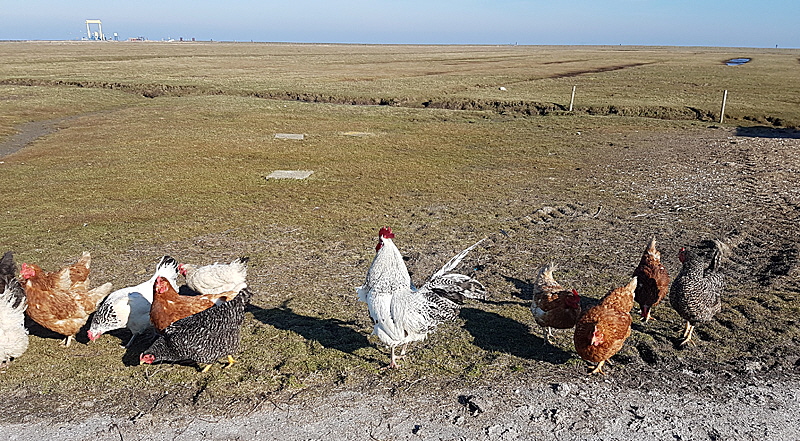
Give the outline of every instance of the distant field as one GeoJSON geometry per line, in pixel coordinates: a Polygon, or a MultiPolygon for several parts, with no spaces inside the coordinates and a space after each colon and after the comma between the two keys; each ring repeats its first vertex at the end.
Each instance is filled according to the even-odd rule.
{"type": "Polygon", "coordinates": [[[33,329],[30,350],[0,375],[0,393],[18,403],[0,422],[29,414],[52,416],[79,403],[83,413],[110,408],[131,416],[153,411],[168,390],[177,404],[226,404],[225,410],[283,393],[364,387],[401,391],[446,387],[448,383],[583,376],[584,364],[573,352],[568,331],[558,334],[555,348],[542,349],[541,331],[532,324],[526,287],[533,268],[550,259],[560,264],[565,282],[578,287],[587,300],[597,298],[629,275],[651,235],[658,235],[672,274],[678,271],[676,248],[704,236],[732,234],[749,254],[742,277],[731,284],[730,306],[702,333],[703,351],[676,353],[671,340],[680,321],[667,304],[654,311],[657,323],[638,326],[612,372],[627,387],[636,387],[639,370],[681,372],[694,366],[733,373],[742,357],[771,357],[772,366],[789,369],[797,354],[790,341],[800,338],[791,321],[800,307],[795,290],[780,285],[796,273],[795,207],[800,206],[791,169],[800,119],[800,50],[636,47],[456,46],[383,46],[217,43],[0,42],[0,144],[27,122],[56,120],[55,129],[2,160],[3,183],[0,251],[15,250],[18,262],[35,262],[50,270],[75,260],[84,249],[93,252],[93,284],[112,281],[117,289],[146,279],[163,253],[201,265],[250,255],[253,304],[244,328],[241,362],[226,372],[215,369],[205,376],[186,366],[137,366],[139,346],[126,352],[117,344],[128,337],[122,332],[87,345],[85,335],[66,351],[42,329],[33,329]],[[484,237],[491,237],[466,263],[496,296],[488,303],[470,306],[455,325],[445,326],[427,342],[413,349],[411,361],[398,372],[377,372],[388,361],[386,349],[367,339],[372,327],[365,306],[356,302],[354,287],[361,284],[372,257],[379,226],[392,225],[417,283],[461,249],[484,237]],[[273,170],[314,170],[302,181],[264,180],[273,170]],[[718,124],[723,89],[729,91],[725,122],[718,124]],[[725,66],[725,60],[744,57],[753,61],[738,67],[725,66]],[[275,139],[277,133],[304,135],[302,140],[275,139]],[[573,85],[577,87],[574,112],[567,112],[573,85]]]}
{"type": "Polygon", "coordinates": [[[126,91],[145,96],[228,95],[289,99],[312,102],[387,104],[412,107],[435,107],[497,110],[512,114],[549,113],[568,110],[572,86],[577,87],[574,109],[578,113],[615,114],[673,119],[718,120],[723,90],[729,90],[728,117],[738,124],[766,124],[779,127],[795,127],[800,124],[799,85],[790,79],[796,76],[800,63],[800,50],[735,48],[693,48],[606,46],[570,47],[534,46],[402,46],[206,43],[138,43],[45,42],[39,43],[0,43],[0,84],[84,86],[126,91]],[[726,66],[725,61],[734,58],[752,58],[751,62],[741,66],[726,66]]]}

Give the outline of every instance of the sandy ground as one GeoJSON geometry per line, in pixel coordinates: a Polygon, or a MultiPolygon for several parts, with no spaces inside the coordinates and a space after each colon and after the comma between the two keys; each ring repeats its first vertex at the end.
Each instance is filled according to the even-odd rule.
{"type": "MultiPolygon", "coordinates": [[[[339,391],[322,398],[284,403],[261,402],[250,414],[221,418],[211,409],[196,409],[196,413],[181,413],[170,416],[146,414],[124,417],[102,414],[83,420],[25,423],[0,427],[0,436],[9,440],[140,440],[236,440],[259,439],[308,440],[401,440],[424,439],[464,440],[514,440],[537,439],[570,440],[607,440],[626,439],[649,440],[800,440],[800,423],[796,417],[800,407],[800,387],[795,383],[773,382],[755,376],[747,380],[686,392],[679,386],[670,392],[645,386],[634,390],[619,386],[613,379],[577,378],[574,382],[504,385],[487,388],[463,388],[447,393],[424,394],[417,396],[391,396],[386,393],[339,391]]],[[[687,384],[704,380],[688,375],[680,375],[687,384]]]]}

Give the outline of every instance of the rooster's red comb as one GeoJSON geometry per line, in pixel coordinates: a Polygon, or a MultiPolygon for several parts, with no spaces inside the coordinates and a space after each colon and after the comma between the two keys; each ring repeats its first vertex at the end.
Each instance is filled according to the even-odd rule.
{"type": "Polygon", "coordinates": [[[395,237],[390,227],[386,226],[385,226],[380,229],[379,233],[379,237],[384,238],[391,239],[395,237]]]}

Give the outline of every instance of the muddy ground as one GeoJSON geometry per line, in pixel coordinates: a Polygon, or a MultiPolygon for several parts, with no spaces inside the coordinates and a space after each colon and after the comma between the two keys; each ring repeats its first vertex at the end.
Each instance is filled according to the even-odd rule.
{"type": "MultiPolygon", "coordinates": [[[[87,402],[88,411],[45,416],[28,415],[19,422],[2,424],[0,436],[10,440],[61,439],[131,440],[202,439],[382,439],[577,439],[702,440],[799,439],[800,363],[798,244],[800,143],[798,133],[763,129],[730,129],[710,126],[682,134],[645,133],[620,136],[574,171],[575,193],[564,196],[521,194],[517,200],[504,201],[517,215],[500,218],[486,246],[469,261],[481,280],[496,294],[488,303],[465,307],[461,320],[424,344],[433,345],[450,333],[471,333],[477,347],[525,360],[524,369],[498,377],[492,384],[476,381],[395,381],[378,373],[374,380],[313,390],[287,391],[227,408],[222,401],[200,403],[160,392],[143,397],[137,412],[120,412],[87,402]],[[654,310],[655,324],[634,323],[633,334],[604,377],[587,377],[584,363],[567,363],[569,335],[560,332],[555,349],[543,349],[540,330],[503,315],[503,304],[526,306],[530,299],[528,279],[512,269],[532,270],[545,256],[559,255],[569,284],[610,286],[622,279],[607,274],[629,274],[646,242],[657,233],[667,267],[673,275],[678,272],[677,247],[708,237],[721,238],[732,248],[724,263],[729,285],[723,308],[712,323],[698,328],[700,344],[681,350],[676,345],[681,322],[667,302],[654,310]],[[475,331],[474,322],[495,324],[498,337],[488,338],[475,331]],[[520,256],[531,256],[529,263],[519,264],[520,256]]],[[[409,266],[415,275],[431,273],[443,258],[412,251],[409,266]]],[[[428,232],[423,220],[405,228],[425,243],[428,232]]],[[[350,290],[366,270],[366,266],[345,283],[350,290]]],[[[322,274],[336,263],[315,262],[322,274]]],[[[172,251],[190,248],[194,240],[174,245],[172,251]]],[[[602,292],[584,297],[584,307],[592,303],[602,292]]],[[[255,290],[265,289],[263,279],[251,282],[255,290]]],[[[25,403],[3,404],[19,411],[25,403]]]]}

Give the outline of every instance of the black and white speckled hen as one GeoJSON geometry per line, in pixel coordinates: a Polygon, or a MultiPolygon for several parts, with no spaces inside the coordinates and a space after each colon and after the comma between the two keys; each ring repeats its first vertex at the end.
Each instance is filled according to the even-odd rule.
{"type": "Polygon", "coordinates": [[[721,308],[721,297],[725,284],[724,277],[720,269],[720,263],[725,245],[717,240],[704,240],[696,247],[680,248],[679,259],[682,263],[682,268],[674,280],[669,292],[670,302],[673,307],[686,322],[683,339],[679,345],[683,346],[691,342],[694,330],[697,324],[710,321],[721,308]]]}
{"type": "Polygon", "coordinates": [[[252,294],[246,287],[240,291],[233,299],[176,321],[167,327],[154,343],[140,355],[140,363],[195,361],[193,362],[207,364],[202,371],[207,372],[213,363],[226,356],[228,364],[224,368],[231,366],[235,361],[233,356],[238,350],[240,342],[240,329],[244,320],[245,309],[252,294]]]}

